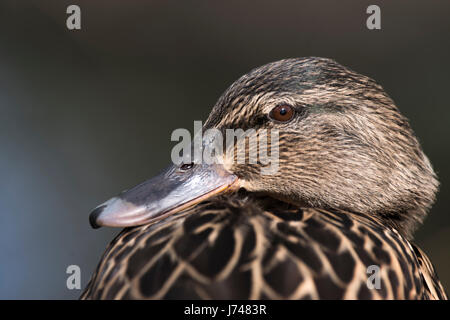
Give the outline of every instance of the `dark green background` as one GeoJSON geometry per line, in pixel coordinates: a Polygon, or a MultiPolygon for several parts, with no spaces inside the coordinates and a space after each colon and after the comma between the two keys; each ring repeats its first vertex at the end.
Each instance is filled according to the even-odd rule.
{"type": "Polygon", "coordinates": [[[254,67],[283,58],[315,55],[329,57],[379,81],[411,122],[442,182],[438,200],[425,223],[416,234],[416,241],[431,257],[445,286],[450,287],[450,223],[449,110],[448,106],[450,63],[450,1],[224,1],[26,1],[1,1],[0,6],[0,298],[77,298],[81,291],[66,289],[66,267],[71,264],[80,265],[82,272],[82,286],[86,284],[106,245],[119,230],[104,228],[92,231],[87,221],[90,209],[117,193],[153,175],[170,162],[170,133],[177,128],[193,129],[193,120],[205,120],[216,99],[234,80],[254,67]],[[366,9],[369,4],[379,4],[382,11],[382,31],[370,31],[365,28],[366,9]],[[77,3],[82,8],[82,31],[69,31],[66,27],[66,6],[77,3]]]}

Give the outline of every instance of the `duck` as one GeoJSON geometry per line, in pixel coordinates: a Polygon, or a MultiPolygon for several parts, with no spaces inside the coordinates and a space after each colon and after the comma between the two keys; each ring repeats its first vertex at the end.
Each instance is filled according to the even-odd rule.
{"type": "MultiPolygon", "coordinates": [[[[94,209],[90,215],[90,224],[95,228],[104,226],[124,228],[108,246],[80,299],[87,299],[365,299],[447,299],[447,295],[429,258],[413,241],[413,234],[422,223],[435,200],[439,184],[437,177],[406,117],[402,115],[394,102],[377,82],[346,67],[329,58],[308,57],[279,60],[254,69],[237,80],[219,97],[201,131],[213,129],[220,133],[238,129],[251,130],[253,135],[277,132],[278,168],[269,174],[262,174],[268,163],[247,161],[252,147],[244,147],[243,162],[236,161],[238,139],[214,155],[216,162],[186,161],[173,164],[156,176],[137,186],[123,192],[94,209]]],[[[269,142],[258,151],[269,151],[275,144],[269,142]]],[[[202,145],[206,147],[214,142],[203,137],[202,145]]]]}

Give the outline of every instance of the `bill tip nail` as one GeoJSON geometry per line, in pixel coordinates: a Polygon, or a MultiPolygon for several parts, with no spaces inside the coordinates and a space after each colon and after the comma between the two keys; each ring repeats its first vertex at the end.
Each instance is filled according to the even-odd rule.
{"type": "Polygon", "coordinates": [[[89,221],[92,228],[97,229],[101,227],[98,223],[97,225],[97,219],[98,217],[103,211],[106,206],[105,204],[94,209],[91,213],[89,217],[89,221]]]}

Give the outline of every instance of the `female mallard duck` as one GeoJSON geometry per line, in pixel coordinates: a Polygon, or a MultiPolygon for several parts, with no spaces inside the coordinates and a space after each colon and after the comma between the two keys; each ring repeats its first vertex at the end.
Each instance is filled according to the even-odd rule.
{"type": "Polygon", "coordinates": [[[284,59],[261,67],[241,77],[221,96],[202,129],[216,128],[222,132],[231,129],[279,130],[279,169],[270,175],[261,174],[262,163],[239,163],[226,152],[216,164],[191,163],[172,166],[158,176],[108,201],[93,211],[89,219],[94,227],[103,226],[126,227],[109,246],[83,295],[82,299],[158,299],[162,298],[265,299],[445,299],[446,295],[429,260],[419,248],[410,242],[413,232],[422,221],[435,198],[438,182],[429,161],[423,152],[406,118],[402,116],[392,100],[374,80],[352,71],[329,59],[321,58],[284,59]]]}

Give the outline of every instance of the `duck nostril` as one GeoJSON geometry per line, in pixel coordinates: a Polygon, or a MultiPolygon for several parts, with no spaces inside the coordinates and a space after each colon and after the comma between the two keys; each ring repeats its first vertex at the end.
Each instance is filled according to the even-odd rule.
{"type": "Polygon", "coordinates": [[[194,165],[194,163],[188,163],[190,164],[185,164],[181,165],[180,169],[185,171],[191,169],[194,165]]]}

